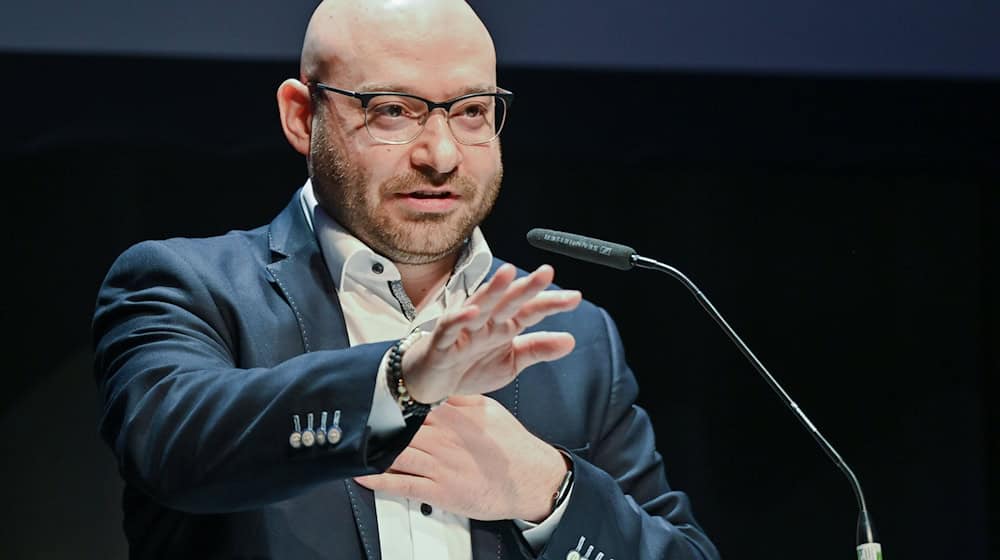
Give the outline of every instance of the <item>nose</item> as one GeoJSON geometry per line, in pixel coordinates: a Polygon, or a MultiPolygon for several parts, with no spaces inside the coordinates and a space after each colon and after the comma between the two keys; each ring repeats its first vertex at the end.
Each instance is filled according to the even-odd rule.
{"type": "Polygon", "coordinates": [[[446,114],[442,111],[435,110],[428,115],[424,128],[421,133],[414,141],[414,145],[411,155],[411,161],[414,166],[440,175],[449,174],[459,166],[463,159],[461,150],[448,125],[446,114]]]}

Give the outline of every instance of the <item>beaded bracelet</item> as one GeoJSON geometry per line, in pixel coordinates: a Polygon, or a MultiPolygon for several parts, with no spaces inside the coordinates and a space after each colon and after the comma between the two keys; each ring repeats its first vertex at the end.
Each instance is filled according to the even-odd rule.
{"type": "Polygon", "coordinates": [[[390,349],[388,358],[387,383],[403,414],[404,420],[414,416],[425,416],[435,407],[446,399],[431,404],[422,403],[412,398],[406,387],[402,372],[402,360],[405,353],[412,345],[417,340],[423,336],[424,331],[416,330],[405,338],[398,341],[390,349]]]}

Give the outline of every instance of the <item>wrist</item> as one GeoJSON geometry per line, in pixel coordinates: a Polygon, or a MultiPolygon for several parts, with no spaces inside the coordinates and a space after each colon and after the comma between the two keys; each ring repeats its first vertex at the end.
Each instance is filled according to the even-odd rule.
{"type": "Polygon", "coordinates": [[[405,419],[411,416],[424,416],[434,407],[443,402],[447,395],[437,398],[428,398],[423,384],[418,382],[423,378],[414,372],[417,368],[413,368],[414,360],[414,354],[422,354],[420,347],[424,333],[420,331],[415,331],[391,347],[388,356],[387,384],[393,397],[402,411],[405,419]]]}
{"type": "Polygon", "coordinates": [[[534,523],[540,523],[549,517],[558,507],[566,496],[572,483],[572,460],[560,450],[547,444],[545,444],[550,453],[545,454],[549,456],[546,462],[548,466],[540,471],[545,473],[537,486],[529,490],[531,504],[526,513],[521,519],[534,523]]]}
{"type": "Polygon", "coordinates": [[[401,364],[402,375],[411,395],[418,402],[435,403],[444,401],[454,393],[454,387],[448,386],[445,382],[448,376],[439,371],[435,371],[429,361],[433,336],[429,333],[415,341],[410,348],[403,356],[401,364]]]}

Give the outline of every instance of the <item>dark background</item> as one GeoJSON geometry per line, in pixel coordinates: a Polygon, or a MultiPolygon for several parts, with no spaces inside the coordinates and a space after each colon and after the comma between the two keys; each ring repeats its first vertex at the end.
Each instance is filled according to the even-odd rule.
{"type": "MultiPolygon", "coordinates": [[[[997,215],[1000,210],[1000,80],[986,76],[806,71],[639,69],[502,64],[498,82],[518,94],[504,136],[505,188],[495,211],[483,227],[496,254],[529,268],[548,261],[557,267],[557,281],[609,309],[618,322],[674,486],[689,493],[700,521],[727,558],[766,558],[782,552],[817,560],[853,557],[856,506],[847,481],[679,284],[653,272],[603,269],[540,253],[522,240],[530,227],[565,229],[630,244],[645,255],[672,263],[695,280],[848,461],[864,486],[887,558],[991,558],[995,551],[998,423],[992,406],[998,369],[997,215]]],[[[9,237],[3,311],[6,369],[0,400],[0,558],[115,558],[124,555],[115,464],[96,434],[97,399],[90,372],[89,323],[97,288],[113,258],[131,243],[147,238],[210,235],[267,223],[305,179],[305,162],[284,143],[273,95],[282,79],[298,74],[296,62],[10,52],[0,55],[4,134],[0,136],[0,175],[6,188],[3,217],[9,237]]]]}
{"type": "MultiPolygon", "coordinates": [[[[493,34],[501,64],[523,67],[720,71],[857,73],[900,76],[1000,77],[1000,3],[987,0],[769,0],[754,2],[738,0],[550,0],[469,0],[493,34]]],[[[297,59],[304,27],[317,0],[282,0],[279,5],[272,0],[173,0],[167,3],[150,0],[47,0],[43,2],[6,2],[0,6],[0,51],[166,56],[258,61],[297,59]]]]}

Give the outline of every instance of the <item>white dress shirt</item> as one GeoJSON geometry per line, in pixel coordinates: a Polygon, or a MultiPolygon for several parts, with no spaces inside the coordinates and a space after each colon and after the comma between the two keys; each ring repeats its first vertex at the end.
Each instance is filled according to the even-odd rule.
{"type": "MultiPolygon", "coordinates": [[[[438,293],[430,296],[421,309],[416,310],[402,289],[401,275],[392,261],[376,253],[342,227],[318,206],[311,184],[308,180],[301,192],[301,202],[307,220],[315,233],[329,270],[344,316],[350,344],[355,345],[403,338],[416,329],[430,331],[446,309],[461,305],[485,279],[490,269],[493,257],[480,229],[476,228],[466,244],[451,276],[438,293]]],[[[382,557],[394,560],[471,560],[469,519],[398,496],[375,491],[375,502],[382,557]]],[[[405,426],[401,411],[390,393],[386,381],[386,361],[384,358],[376,377],[376,389],[368,424],[373,433],[384,434],[405,426]]],[[[569,500],[565,500],[559,509],[539,524],[514,520],[528,542],[536,552],[545,544],[558,523],[569,500]]]]}

